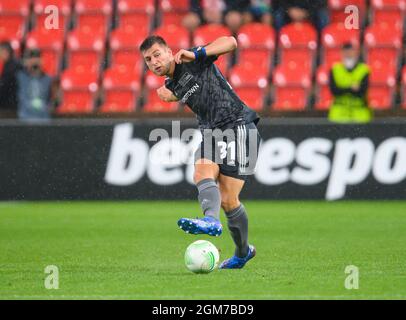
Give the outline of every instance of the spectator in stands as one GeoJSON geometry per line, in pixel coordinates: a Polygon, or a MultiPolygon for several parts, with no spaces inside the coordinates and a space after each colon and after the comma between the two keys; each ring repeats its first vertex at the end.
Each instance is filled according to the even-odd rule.
{"type": "Polygon", "coordinates": [[[236,33],[242,24],[256,20],[260,20],[266,23],[271,23],[270,4],[270,0],[190,0],[190,13],[186,15],[183,21],[183,25],[192,32],[200,25],[203,23],[220,23],[224,22],[230,29],[233,33],[236,33]]]}
{"type": "MultiPolygon", "coordinates": [[[[251,7],[250,11],[252,16],[253,21],[258,21],[268,25],[271,25],[273,22],[271,11],[271,0],[251,0],[251,7]]],[[[251,19],[250,21],[247,22],[251,22],[251,19]]]]}
{"type": "Polygon", "coordinates": [[[25,52],[23,64],[24,64],[24,69],[18,72],[17,76],[18,92],[17,96],[18,98],[18,115],[20,119],[50,119],[51,104],[53,92],[52,91],[52,78],[43,72],[42,67],[41,51],[37,49],[32,49],[25,52]]]}
{"type": "Polygon", "coordinates": [[[16,111],[17,107],[17,82],[16,77],[17,73],[20,68],[20,64],[14,56],[14,52],[9,42],[0,42],[0,61],[3,65],[2,71],[0,73],[0,110],[5,111],[11,115],[15,116],[16,111]]]}
{"type": "Polygon", "coordinates": [[[322,30],[328,23],[328,19],[327,0],[272,0],[272,9],[273,11],[275,28],[278,30],[288,23],[295,22],[301,22],[308,21],[312,23],[318,30],[322,30]]]}
{"type": "Polygon", "coordinates": [[[345,43],[342,49],[342,62],[334,64],[330,73],[330,89],[334,97],[334,101],[329,111],[329,120],[334,122],[343,123],[364,123],[372,120],[372,112],[368,106],[367,101],[367,94],[369,83],[370,68],[364,63],[360,62],[359,57],[359,50],[350,43],[345,43]]]}

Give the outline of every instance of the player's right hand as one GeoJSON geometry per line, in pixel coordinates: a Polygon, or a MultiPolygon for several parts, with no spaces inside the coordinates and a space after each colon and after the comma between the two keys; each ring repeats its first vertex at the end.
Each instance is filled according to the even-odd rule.
{"type": "Polygon", "coordinates": [[[182,48],[179,52],[178,51],[174,57],[176,63],[178,64],[190,62],[195,60],[195,56],[193,52],[183,49],[182,48]]]}

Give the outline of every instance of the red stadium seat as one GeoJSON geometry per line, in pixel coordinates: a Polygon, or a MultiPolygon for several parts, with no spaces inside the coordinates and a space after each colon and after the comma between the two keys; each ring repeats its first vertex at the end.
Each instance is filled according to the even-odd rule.
{"type": "Polygon", "coordinates": [[[176,49],[181,49],[185,48],[186,49],[190,47],[189,34],[188,30],[185,28],[180,26],[174,25],[169,25],[167,26],[163,26],[159,28],[154,31],[154,34],[159,35],[164,38],[167,43],[171,48],[176,49]]]}
{"type": "Polygon", "coordinates": [[[119,14],[134,12],[146,13],[146,14],[150,15],[154,14],[155,10],[155,0],[118,0],[118,6],[117,6],[119,14]]]}
{"type": "Polygon", "coordinates": [[[137,50],[127,50],[123,49],[125,50],[116,50],[112,52],[111,60],[113,65],[125,65],[129,67],[136,68],[141,71],[143,66],[144,66],[143,59],[140,54],[141,53],[137,50]]]}
{"type": "Polygon", "coordinates": [[[112,6],[112,1],[110,0],[75,0],[75,6],[74,8],[76,13],[80,15],[85,14],[97,14],[110,15],[112,12],[113,7],[112,6]]]}
{"type": "Polygon", "coordinates": [[[396,28],[392,28],[389,24],[385,22],[381,22],[381,23],[373,25],[367,28],[365,32],[365,42],[364,46],[368,56],[367,60],[380,60],[385,61],[385,63],[397,64],[399,63],[402,44],[402,31],[396,28]]]}
{"type": "Polygon", "coordinates": [[[309,89],[312,83],[311,80],[311,75],[309,71],[306,67],[299,63],[291,61],[287,64],[282,64],[277,66],[274,72],[273,78],[273,82],[275,86],[285,87],[286,86],[299,86],[309,89]]]}
{"type": "Polygon", "coordinates": [[[59,15],[68,16],[71,14],[71,0],[38,0],[34,1],[34,13],[37,15],[41,15],[45,14],[45,8],[52,5],[57,7],[59,11],[59,15]]]}
{"type": "Polygon", "coordinates": [[[316,79],[317,84],[316,89],[316,96],[315,109],[320,110],[325,110],[329,108],[333,100],[333,97],[330,91],[329,86],[329,82],[330,66],[322,65],[324,66],[320,66],[317,72],[316,79]]]}
{"type": "Polygon", "coordinates": [[[260,111],[263,109],[264,99],[264,92],[261,88],[257,88],[251,87],[253,88],[236,88],[235,90],[236,94],[240,97],[243,102],[252,109],[256,111],[260,111]]]}
{"type": "Polygon", "coordinates": [[[52,49],[59,52],[63,51],[64,39],[64,28],[56,29],[37,28],[30,32],[27,36],[26,42],[26,46],[29,48],[52,49]]]}
{"type": "Polygon", "coordinates": [[[85,14],[77,16],[77,30],[84,33],[90,33],[94,35],[99,35],[105,37],[106,34],[110,27],[110,18],[109,16],[94,14],[85,14]]]}
{"type": "Polygon", "coordinates": [[[297,87],[286,87],[284,88],[280,87],[276,87],[274,93],[275,99],[271,108],[276,111],[302,111],[306,108],[308,101],[308,91],[303,88],[297,87]]]}
{"type": "Polygon", "coordinates": [[[268,86],[267,74],[262,72],[261,71],[256,64],[250,63],[240,63],[232,68],[230,71],[229,78],[231,85],[236,88],[243,87],[255,87],[259,88],[264,89],[268,86]]]}
{"type": "Polygon", "coordinates": [[[331,68],[334,63],[339,62],[342,60],[341,49],[330,49],[325,52],[323,64],[327,69],[331,68]]]}
{"type": "Polygon", "coordinates": [[[165,83],[165,78],[163,77],[159,77],[154,74],[150,71],[149,70],[146,74],[145,80],[145,84],[148,89],[156,89],[164,85],[165,83]]]}
{"type": "Polygon", "coordinates": [[[241,50],[239,53],[239,63],[251,63],[256,64],[259,69],[263,73],[268,74],[268,72],[272,63],[271,58],[272,60],[272,55],[268,50],[258,49],[244,49],[246,50],[241,50]]]}
{"type": "Polygon", "coordinates": [[[404,109],[406,109],[406,66],[404,66],[401,73],[401,96],[402,100],[401,107],[404,109]]]}
{"type": "Polygon", "coordinates": [[[350,6],[356,6],[358,9],[360,17],[359,18],[360,28],[364,24],[366,13],[366,0],[328,0],[328,6],[330,10],[330,20],[332,23],[341,22],[345,22],[350,13],[348,13],[344,10],[350,6]]]}
{"type": "Polygon", "coordinates": [[[266,49],[272,52],[275,48],[275,34],[274,30],[270,26],[260,23],[250,23],[241,27],[237,36],[240,50],[245,49],[266,49]]]}
{"type": "Polygon", "coordinates": [[[74,68],[67,69],[62,73],[61,78],[61,87],[64,91],[75,90],[84,90],[95,93],[98,89],[98,75],[96,72],[92,72],[87,69],[83,67],[79,66],[74,68]]]}
{"type": "Polygon", "coordinates": [[[136,33],[134,27],[131,25],[125,25],[115,30],[111,33],[110,40],[111,56],[112,64],[123,65],[127,65],[136,68],[141,69],[143,65],[143,60],[141,55],[139,51],[139,47],[147,35],[147,32],[139,31],[138,29],[136,33]]]}
{"type": "Polygon", "coordinates": [[[104,92],[104,102],[99,111],[108,113],[117,112],[131,112],[135,110],[135,104],[136,94],[140,91],[141,79],[140,70],[122,65],[117,65],[107,70],[104,74],[103,84],[104,92]]]}
{"type": "Polygon", "coordinates": [[[121,14],[119,17],[119,27],[122,28],[128,26],[132,26],[141,33],[147,33],[150,31],[152,22],[153,20],[151,16],[145,13],[141,12],[134,12],[136,13],[131,13],[121,14]]]}
{"type": "Polygon", "coordinates": [[[103,84],[103,88],[107,90],[116,89],[120,89],[131,90],[136,92],[140,92],[141,81],[141,77],[140,70],[136,68],[132,68],[125,65],[116,65],[111,68],[105,71],[104,75],[103,84]]]}
{"type": "Polygon", "coordinates": [[[282,63],[288,63],[291,61],[304,64],[307,68],[311,68],[315,60],[317,45],[317,33],[315,29],[311,24],[305,23],[291,23],[282,28],[280,32],[279,39],[281,58],[282,63]]]}
{"type": "Polygon", "coordinates": [[[372,64],[376,61],[380,61],[383,63],[396,69],[399,63],[400,59],[399,51],[392,48],[370,48],[372,49],[368,49],[366,56],[366,60],[368,64],[372,64]]]}
{"type": "Polygon", "coordinates": [[[57,113],[62,114],[71,114],[78,113],[80,114],[85,113],[89,113],[93,112],[94,108],[94,97],[93,93],[86,91],[76,90],[71,91],[65,91],[63,94],[63,98],[62,103],[57,109],[57,113]]]}
{"type": "Polygon", "coordinates": [[[365,44],[367,52],[367,62],[371,67],[372,71],[370,79],[372,86],[380,86],[375,88],[371,94],[371,105],[376,108],[383,107],[388,108],[389,106],[388,101],[392,101],[393,92],[396,82],[396,72],[400,62],[402,41],[402,35],[401,31],[395,28],[390,28],[390,25],[386,23],[380,23],[367,28],[365,35],[365,44]],[[379,98],[378,93],[383,93],[382,99],[379,98]]]}
{"type": "Polygon", "coordinates": [[[370,83],[375,84],[386,85],[390,87],[395,87],[396,83],[396,67],[385,62],[386,61],[378,60],[374,60],[369,63],[369,64],[371,68],[370,83]]]}
{"type": "Polygon", "coordinates": [[[375,10],[406,10],[406,1],[404,0],[370,0],[372,9],[375,10]]]}
{"type": "Polygon", "coordinates": [[[162,12],[161,15],[160,24],[161,26],[176,25],[182,26],[183,19],[186,15],[188,13],[184,12],[174,12],[168,11],[170,12],[162,12]]]}
{"type": "Polygon", "coordinates": [[[268,85],[267,73],[263,72],[263,71],[259,65],[248,62],[240,63],[232,68],[230,71],[229,78],[230,84],[235,88],[236,92],[245,103],[252,108],[256,110],[262,110],[263,106],[264,94],[268,85]]]}
{"type": "Polygon", "coordinates": [[[160,26],[177,25],[182,26],[182,20],[189,10],[189,0],[160,0],[160,7],[161,11],[160,20],[160,26]]]}
{"type": "Polygon", "coordinates": [[[290,49],[286,50],[283,50],[282,53],[281,57],[281,61],[283,64],[287,64],[291,62],[295,63],[300,64],[310,72],[313,66],[315,59],[315,53],[309,50],[297,49],[290,49]]]}
{"type": "Polygon", "coordinates": [[[1,0],[0,3],[0,15],[21,15],[25,17],[29,15],[30,10],[30,6],[31,0],[1,0]]]}
{"type": "Polygon", "coordinates": [[[334,23],[327,26],[323,29],[322,36],[322,45],[326,48],[339,48],[345,43],[350,42],[355,46],[359,46],[360,42],[360,34],[359,30],[355,29],[346,29],[344,23],[334,23]]]}
{"type": "Polygon", "coordinates": [[[86,67],[90,70],[98,69],[100,64],[102,55],[104,51],[104,38],[99,34],[94,34],[90,32],[92,30],[74,30],[69,34],[67,39],[68,55],[68,62],[70,66],[76,65],[82,65],[86,67]]]}
{"type": "Polygon", "coordinates": [[[371,85],[368,91],[368,102],[370,107],[377,110],[386,110],[392,108],[393,104],[394,89],[387,86],[375,85],[371,85]]]}
{"type": "Polygon", "coordinates": [[[184,12],[189,10],[189,0],[160,0],[160,6],[161,10],[168,12],[171,11],[184,11],[184,12]]]}
{"type": "Polygon", "coordinates": [[[0,16],[0,41],[9,41],[14,50],[18,53],[20,49],[20,44],[25,32],[26,28],[26,22],[24,17],[19,15],[8,15],[6,16],[0,16]]]}
{"type": "Polygon", "coordinates": [[[100,108],[100,112],[105,113],[127,113],[135,111],[136,103],[136,95],[134,91],[128,90],[106,90],[104,93],[104,102],[100,108]]]}
{"type": "Polygon", "coordinates": [[[372,19],[374,23],[378,23],[384,21],[396,27],[401,29],[403,28],[406,8],[406,0],[384,0],[386,1],[378,0],[371,0],[371,10],[373,19],[372,19]]]}
{"type": "Polygon", "coordinates": [[[279,43],[282,48],[285,49],[301,48],[306,49],[313,51],[317,49],[317,32],[315,28],[311,24],[307,23],[290,23],[282,28],[280,32],[279,39],[279,43]]]}
{"type": "Polygon", "coordinates": [[[68,53],[68,60],[69,68],[83,67],[84,68],[90,72],[98,72],[100,68],[101,58],[100,54],[98,52],[94,51],[86,51],[80,50],[82,51],[72,51],[68,53]]]}
{"type": "Polygon", "coordinates": [[[64,71],[61,76],[61,86],[63,93],[62,105],[57,110],[58,113],[89,113],[93,111],[94,105],[94,96],[98,88],[98,76],[96,72],[89,72],[89,70],[83,67],[77,67],[75,68],[71,68],[64,71]]]}
{"type": "Polygon", "coordinates": [[[369,48],[377,47],[379,48],[384,47],[388,47],[399,50],[402,45],[402,32],[400,29],[394,28],[387,22],[380,22],[368,27],[365,31],[365,45],[369,48]]]}
{"type": "Polygon", "coordinates": [[[150,90],[147,95],[147,103],[144,105],[143,110],[145,112],[174,112],[179,111],[179,104],[178,102],[174,102],[170,103],[164,102],[158,97],[156,90],[150,90]]]}
{"type": "Polygon", "coordinates": [[[333,97],[329,88],[328,85],[318,85],[316,91],[316,96],[315,109],[318,110],[328,110],[333,102],[333,97]]]}
{"type": "Polygon", "coordinates": [[[148,34],[148,30],[140,30],[132,25],[124,25],[119,28],[113,30],[110,36],[110,46],[112,50],[121,50],[125,49],[130,50],[139,50],[139,47],[148,34]]]}
{"type": "Polygon", "coordinates": [[[193,41],[195,46],[201,46],[206,45],[210,43],[219,37],[224,36],[231,36],[231,33],[229,29],[222,25],[214,24],[209,24],[198,27],[195,31],[194,35],[194,39],[193,41]]]}
{"type": "Polygon", "coordinates": [[[275,98],[273,106],[273,110],[302,110],[307,106],[309,91],[312,84],[310,70],[302,64],[291,61],[291,62],[277,66],[274,72],[273,79],[275,90],[274,94],[275,98]]]}
{"type": "Polygon", "coordinates": [[[239,50],[239,63],[249,62],[253,63],[260,64],[262,71],[267,73],[272,63],[273,52],[275,48],[275,32],[271,27],[260,23],[249,23],[240,28],[238,36],[239,50]]]}
{"type": "Polygon", "coordinates": [[[58,51],[52,50],[41,50],[41,55],[43,63],[43,69],[45,73],[51,76],[57,76],[59,72],[61,67],[61,63],[62,53],[58,51]]]}
{"type": "Polygon", "coordinates": [[[400,29],[394,28],[387,21],[377,23],[367,28],[365,34],[365,45],[367,53],[367,63],[371,66],[370,87],[368,95],[370,106],[375,109],[388,109],[392,107],[393,99],[396,83],[396,71],[400,61],[402,42],[402,33],[400,29]]]}

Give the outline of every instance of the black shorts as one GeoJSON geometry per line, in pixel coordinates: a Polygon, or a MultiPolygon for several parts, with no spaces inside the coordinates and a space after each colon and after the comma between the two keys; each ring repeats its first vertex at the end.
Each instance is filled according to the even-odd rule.
{"type": "Polygon", "coordinates": [[[223,130],[218,129],[212,130],[202,130],[202,141],[199,147],[195,153],[195,162],[200,159],[208,159],[218,164],[220,169],[221,174],[242,180],[246,180],[248,176],[254,174],[258,156],[258,152],[261,140],[261,137],[255,124],[253,122],[239,125],[231,129],[223,130]]]}

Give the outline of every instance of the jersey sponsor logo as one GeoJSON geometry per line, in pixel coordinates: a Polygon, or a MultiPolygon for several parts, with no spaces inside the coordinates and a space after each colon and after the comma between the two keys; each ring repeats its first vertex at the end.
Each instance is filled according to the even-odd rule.
{"type": "Polygon", "coordinates": [[[187,72],[186,71],[178,81],[178,84],[183,87],[191,80],[193,79],[193,76],[189,73],[187,72]]]}
{"type": "Polygon", "coordinates": [[[200,88],[198,84],[195,84],[192,88],[188,90],[186,94],[185,94],[181,100],[184,103],[188,102],[187,101],[190,97],[192,95],[200,88]]]}

